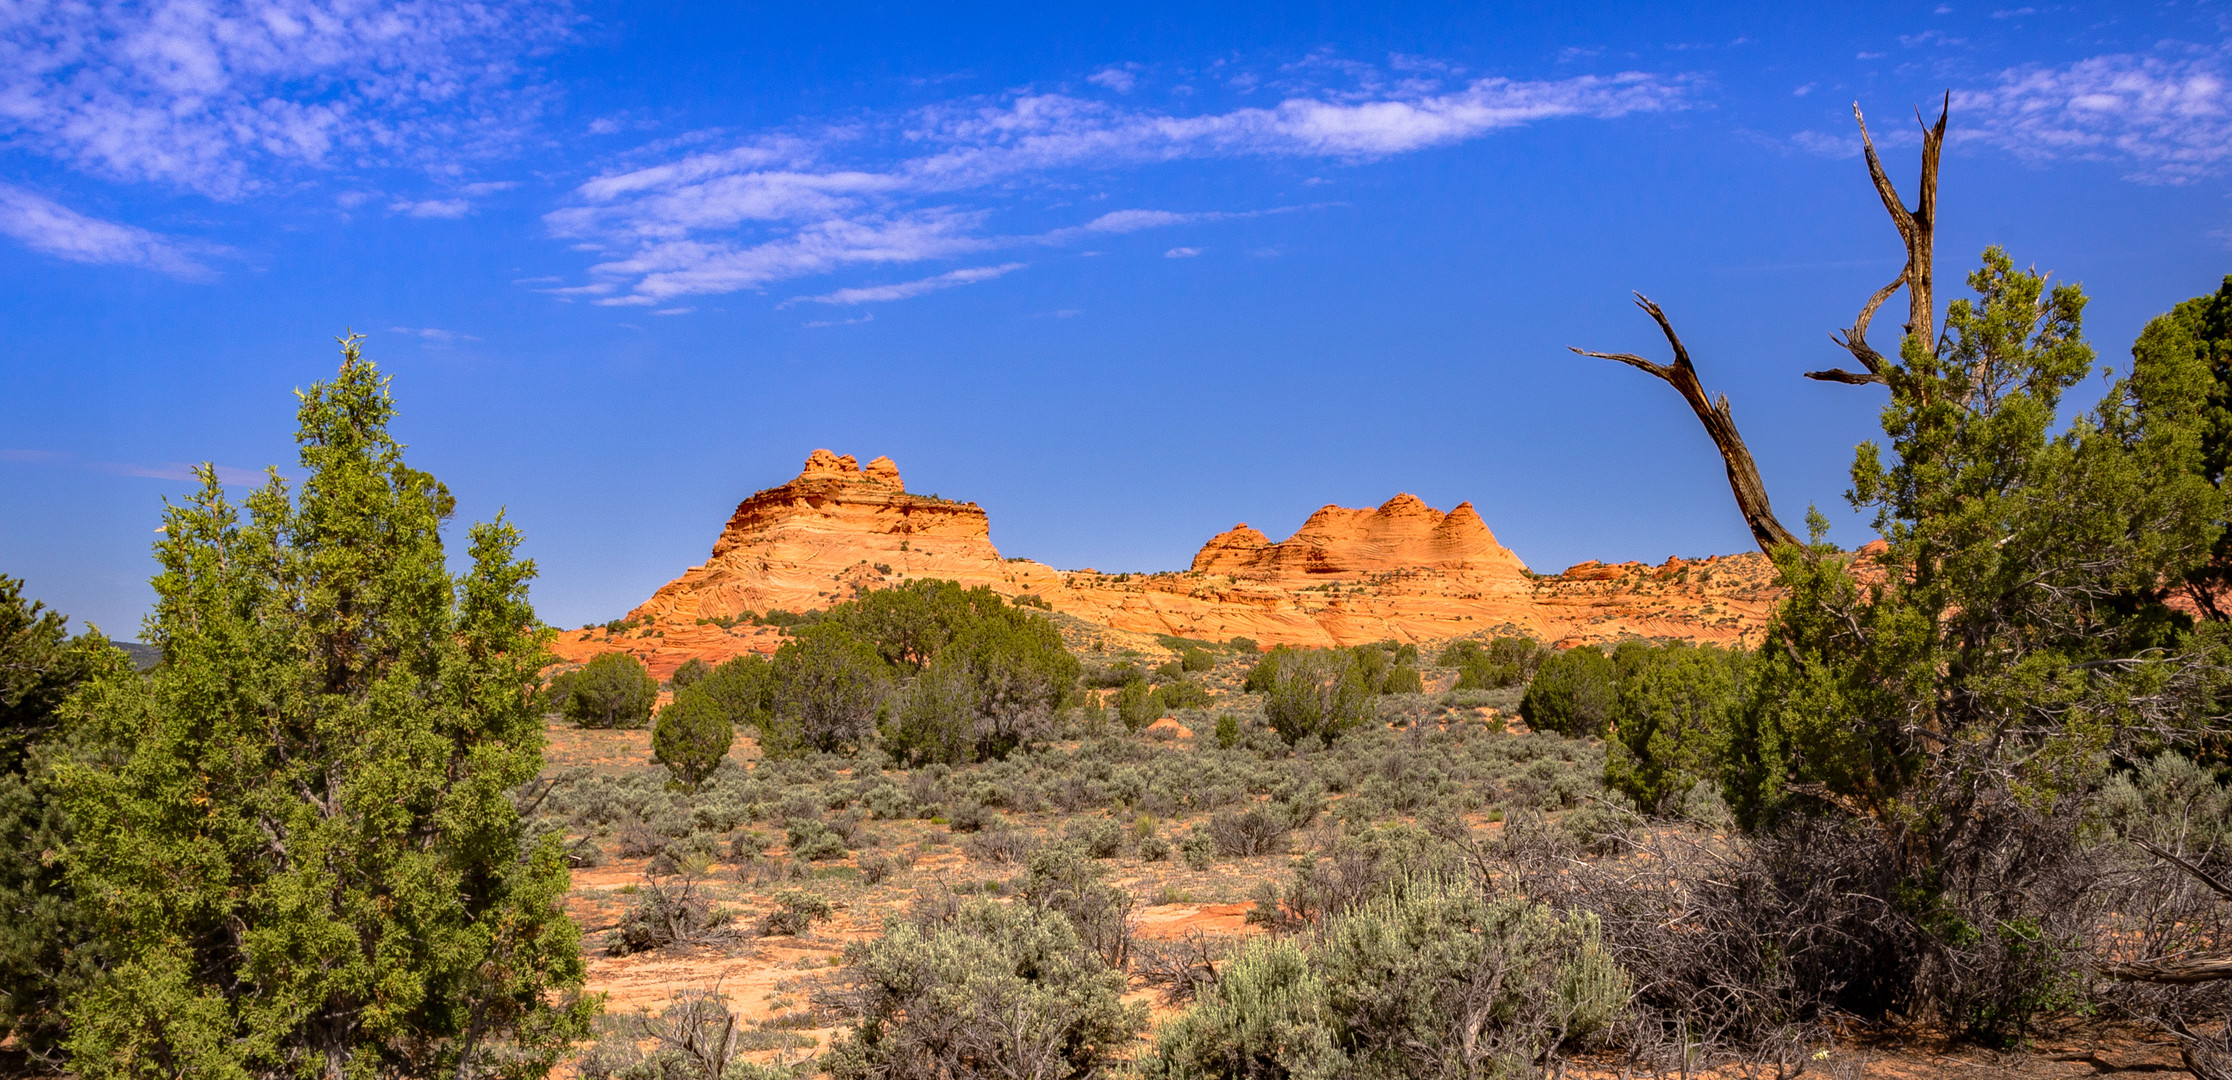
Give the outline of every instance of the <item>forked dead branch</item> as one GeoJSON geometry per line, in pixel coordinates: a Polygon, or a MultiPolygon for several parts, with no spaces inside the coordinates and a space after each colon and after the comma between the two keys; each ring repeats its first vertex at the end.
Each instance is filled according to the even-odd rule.
{"type": "MultiPolygon", "coordinates": [[[[1904,330],[1926,354],[1934,354],[1933,255],[1939,160],[1949,113],[1949,93],[1935,125],[1924,124],[1919,198],[1916,206],[1909,210],[1883,168],[1857,102],[1854,106],[1872,182],[1906,247],[1906,260],[1898,276],[1870,296],[1851,327],[1833,336],[1865,370],[1834,369],[1806,372],[1806,378],[1856,385],[1887,384],[1898,368],[1867,342],[1867,329],[1880,306],[1902,287],[1909,293],[1910,311],[1904,330]]],[[[1659,326],[1673,351],[1673,364],[1661,364],[1632,353],[1610,353],[1571,348],[1577,354],[1625,363],[1669,383],[1693,409],[1722,456],[1734,499],[1757,543],[1767,554],[1798,539],[1774,514],[1755,461],[1734,422],[1726,395],[1712,396],[1703,388],[1686,348],[1663,310],[1646,296],[1636,292],[1636,302],[1659,326]]]]}

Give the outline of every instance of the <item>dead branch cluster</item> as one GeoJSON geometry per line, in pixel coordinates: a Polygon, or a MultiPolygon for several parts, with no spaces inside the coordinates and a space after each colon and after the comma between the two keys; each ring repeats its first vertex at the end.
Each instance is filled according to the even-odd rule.
{"type": "MultiPolygon", "coordinates": [[[[1852,385],[1887,384],[1897,369],[1867,341],[1868,328],[1878,309],[1902,287],[1909,293],[1909,317],[1902,330],[1927,350],[1934,350],[1933,252],[1939,163],[1949,112],[1949,94],[1935,125],[1924,123],[1918,205],[1908,209],[1883,167],[1858,105],[1854,106],[1872,182],[1902,240],[1907,257],[1897,277],[1869,296],[1851,327],[1831,336],[1862,366],[1860,371],[1833,369],[1805,372],[1806,378],[1852,385]]],[[[1761,549],[1770,554],[1779,546],[1796,542],[1797,538],[1774,514],[1754,458],[1738,432],[1727,397],[1710,395],[1701,384],[1690,355],[1663,309],[1639,292],[1635,303],[1657,323],[1673,354],[1672,364],[1661,364],[1632,353],[1608,353],[1572,348],[1576,354],[1622,362],[1669,383],[1693,410],[1723,458],[1730,486],[1740,511],[1761,549]]]]}

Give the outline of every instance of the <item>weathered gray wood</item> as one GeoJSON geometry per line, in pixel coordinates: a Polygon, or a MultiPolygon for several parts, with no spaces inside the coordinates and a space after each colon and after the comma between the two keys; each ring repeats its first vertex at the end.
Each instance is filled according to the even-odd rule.
{"type": "Polygon", "coordinates": [[[1831,336],[1863,366],[1863,372],[1834,369],[1804,373],[1808,378],[1854,385],[1886,384],[1892,365],[1866,341],[1869,324],[1880,306],[1902,286],[1908,290],[1910,314],[1904,328],[1905,334],[1917,337],[1926,351],[1934,354],[1934,233],[1939,167],[1950,102],[1948,94],[1935,125],[1924,123],[1919,199],[1915,208],[1908,209],[1883,167],[1857,102],[1852,108],[1861,133],[1871,180],[1904,243],[1907,259],[1898,276],[1871,295],[1851,327],[1831,336]]]}
{"type": "Polygon", "coordinates": [[[1639,292],[1635,302],[1657,322],[1673,351],[1674,363],[1666,366],[1629,353],[1604,353],[1569,347],[1576,354],[1619,361],[1658,377],[1673,386],[1691,406],[1723,457],[1729,483],[1741,512],[1761,549],[1770,553],[1778,546],[1799,541],[1774,515],[1755,462],[1734,424],[1725,394],[1713,400],[1702,387],[1686,349],[1661,308],[1639,292]]]}

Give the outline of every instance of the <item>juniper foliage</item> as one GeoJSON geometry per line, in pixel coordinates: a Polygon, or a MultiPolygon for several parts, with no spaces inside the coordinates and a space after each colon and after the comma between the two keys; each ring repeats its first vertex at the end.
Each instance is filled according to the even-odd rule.
{"type": "Polygon", "coordinates": [[[207,465],[195,495],[167,511],[145,637],[163,657],[146,676],[108,671],[87,686],[77,732],[84,748],[59,767],[58,781],[77,830],[67,874],[111,955],[103,972],[69,1002],[71,1068],[82,1077],[536,1076],[545,1073],[588,1024],[578,930],[558,904],[569,880],[555,836],[529,847],[511,796],[541,769],[542,725],[533,696],[546,638],[526,597],[533,564],[517,557],[518,531],[501,519],[471,528],[468,570],[451,575],[441,532],[455,501],[433,477],[408,466],[388,427],[395,410],[387,384],[348,338],[337,377],[299,395],[300,492],[275,473],[238,507],[207,465]]]}

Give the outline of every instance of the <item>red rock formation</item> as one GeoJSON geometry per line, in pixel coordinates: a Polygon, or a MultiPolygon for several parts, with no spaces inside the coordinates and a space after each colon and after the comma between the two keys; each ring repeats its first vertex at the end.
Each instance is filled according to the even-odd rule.
{"type": "MultiPolygon", "coordinates": [[[[862,590],[892,584],[909,577],[939,577],[1024,591],[1025,567],[1005,562],[989,540],[988,521],[979,505],[907,493],[895,463],[881,456],[861,469],[854,458],[816,449],[793,481],[755,494],[741,502],[713,546],[710,559],[661,588],[629,617],[653,620],[728,618],[747,612],[815,610],[862,590]]],[[[1037,566],[1036,582],[1052,585],[1053,573],[1037,566]]]]}
{"type": "Polygon", "coordinates": [[[1768,560],[1757,553],[1659,565],[1582,563],[1560,575],[1536,576],[1496,539],[1469,502],[1444,514],[1405,494],[1372,509],[1322,508],[1288,539],[1277,543],[1244,523],[1209,540],[1186,572],[1110,575],[1088,570],[1059,573],[1037,562],[1004,559],[990,541],[986,514],[976,505],[908,493],[888,457],[859,466],[853,458],[816,450],[795,480],[744,499],[714,544],[709,560],[665,585],[630,615],[642,625],[617,637],[595,631],[564,634],[555,648],[563,658],[580,660],[614,647],[636,653],[663,675],[694,655],[715,661],[743,651],[770,651],[781,637],[768,627],[717,625],[745,612],[817,610],[865,591],[916,578],[941,578],[1039,597],[1063,613],[1116,630],[1222,640],[1238,635],[1271,644],[1349,644],[1386,639],[1428,641],[1479,633],[1525,633],[1546,641],[1603,642],[1629,636],[1672,637],[1724,643],[1755,639],[1779,595],[1768,560]]]}
{"type": "MultiPolygon", "coordinates": [[[[1192,560],[1191,571],[1201,573],[1232,573],[1241,568],[1254,566],[1273,545],[1266,535],[1243,522],[1209,540],[1192,560]]],[[[1098,573],[1087,568],[1079,573],[1098,573]]]]}
{"type": "Polygon", "coordinates": [[[1273,545],[1262,533],[1243,524],[1212,539],[1193,559],[1192,570],[1247,580],[1318,580],[1361,577],[1406,570],[1473,571],[1523,576],[1527,569],[1513,553],[1500,545],[1468,501],[1444,515],[1410,494],[1399,494],[1373,510],[1353,509],[1329,505],[1318,510],[1287,540],[1273,545]]]}

